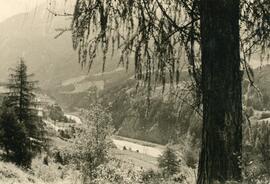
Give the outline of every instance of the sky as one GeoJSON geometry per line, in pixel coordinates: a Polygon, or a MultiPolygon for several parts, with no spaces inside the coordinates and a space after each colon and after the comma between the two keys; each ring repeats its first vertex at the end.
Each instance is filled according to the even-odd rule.
{"type": "Polygon", "coordinates": [[[48,1],[49,0],[0,0],[0,22],[14,15],[25,12],[28,12],[39,5],[48,1]]]}

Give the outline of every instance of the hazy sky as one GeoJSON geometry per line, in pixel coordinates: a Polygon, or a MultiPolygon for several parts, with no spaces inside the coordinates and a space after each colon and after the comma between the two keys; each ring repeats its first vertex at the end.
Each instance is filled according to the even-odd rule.
{"type": "Polygon", "coordinates": [[[0,21],[2,21],[9,17],[10,17],[19,13],[26,12],[27,12],[39,5],[45,2],[47,2],[47,0],[0,0],[0,21]]]}

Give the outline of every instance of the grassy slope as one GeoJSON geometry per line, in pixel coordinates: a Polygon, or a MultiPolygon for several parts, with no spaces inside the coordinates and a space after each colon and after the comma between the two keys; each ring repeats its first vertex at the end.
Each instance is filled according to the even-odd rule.
{"type": "Polygon", "coordinates": [[[158,163],[156,158],[143,154],[138,153],[133,151],[125,150],[125,151],[117,149],[114,149],[113,151],[113,155],[118,159],[123,160],[121,161],[129,163],[133,165],[135,166],[133,167],[137,167],[142,169],[145,170],[151,169],[156,170],[158,169],[158,163]]]}
{"type": "Polygon", "coordinates": [[[50,160],[49,165],[45,165],[43,164],[43,160],[40,158],[35,158],[32,163],[32,170],[30,171],[26,171],[11,163],[4,162],[0,161],[0,184],[69,184],[73,184],[80,183],[80,178],[78,172],[71,169],[67,167],[60,166],[60,165],[51,161],[50,160]]]}
{"type": "Polygon", "coordinates": [[[2,162],[1,160],[0,165],[0,184],[33,184],[31,183],[46,184],[41,180],[39,179],[27,172],[19,168],[15,165],[11,163],[2,162]]]}

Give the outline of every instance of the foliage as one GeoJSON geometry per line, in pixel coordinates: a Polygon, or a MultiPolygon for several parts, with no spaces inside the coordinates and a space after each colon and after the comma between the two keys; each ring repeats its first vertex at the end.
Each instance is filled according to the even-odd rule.
{"type": "Polygon", "coordinates": [[[61,163],[59,164],[65,165],[62,157],[60,153],[60,151],[58,151],[54,153],[54,158],[56,163],[61,163]]]}
{"type": "Polygon", "coordinates": [[[40,179],[34,176],[30,173],[25,171],[25,170],[20,168],[13,164],[9,162],[4,162],[0,161],[0,174],[1,172],[0,179],[1,183],[6,184],[12,184],[10,183],[17,184],[39,184],[47,184],[44,182],[40,179]]]}
{"type": "MultiPolygon", "coordinates": [[[[246,56],[251,54],[256,46],[261,48],[263,53],[269,46],[269,29],[270,25],[269,18],[269,4],[267,0],[257,1],[238,1],[234,2],[220,1],[216,8],[226,14],[226,8],[232,8],[232,14],[216,16],[214,19],[207,17],[217,9],[207,7],[213,5],[217,2],[211,1],[186,0],[174,1],[167,0],[155,1],[151,1],[137,0],[133,1],[111,0],[77,0],[73,16],[72,29],[73,47],[79,51],[79,60],[84,67],[87,63],[90,69],[100,47],[103,52],[103,71],[108,50],[111,46],[113,54],[115,46],[122,47],[122,51],[120,61],[128,67],[130,57],[134,52],[135,76],[137,79],[145,81],[148,87],[148,91],[151,91],[152,82],[160,81],[164,86],[167,81],[178,84],[182,64],[181,61],[188,61],[188,70],[192,77],[191,87],[197,94],[197,101],[196,105],[199,106],[201,99],[201,90],[205,91],[204,103],[204,107],[211,103],[215,98],[207,98],[217,90],[214,82],[208,82],[208,78],[202,79],[209,70],[209,81],[215,81],[223,83],[224,79],[220,75],[215,73],[213,68],[222,68],[222,66],[228,66],[227,74],[231,77],[234,71],[239,75],[240,55],[250,81],[253,83],[253,75],[252,71],[248,65],[246,56]],[[222,43],[222,34],[220,30],[224,29],[224,33],[231,34],[226,36],[240,40],[234,40],[230,43],[237,48],[228,54],[236,53],[237,62],[232,62],[232,70],[230,64],[218,63],[215,65],[206,61],[200,61],[200,54],[203,56],[207,55],[215,61],[214,56],[224,53],[220,44],[215,50],[207,44],[205,45],[199,45],[212,36],[208,32],[208,24],[203,24],[205,20],[215,20],[217,24],[211,25],[216,31],[217,35],[216,39],[210,40],[210,45],[213,43],[222,43]],[[232,28],[225,29],[220,18],[229,24],[233,18],[232,28]],[[242,54],[239,53],[239,43],[241,44],[242,54]],[[239,32],[243,33],[244,36],[239,39],[239,32]],[[200,46],[204,47],[202,54],[200,46]],[[201,89],[203,85],[206,89],[201,89]]],[[[204,124],[203,133],[207,135],[214,129],[207,127],[208,120],[212,118],[224,123],[224,114],[228,113],[221,108],[220,116],[212,113],[205,108],[208,118],[204,118],[204,124]]],[[[241,118],[241,100],[225,103],[224,107],[236,104],[239,111],[235,113],[231,119],[241,118]]],[[[208,176],[207,170],[205,171],[204,162],[200,163],[202,174],[206,173],[206,180],[201,183],[212,182],[212,176],[208,176]]],[[[241,138],[242,127],[240,122],[236,132],[236,139],[241,138]]],[[[233,163],[236,163],[234,167],[238,169],[237,177],[241,178],[237,160],[236,158],[233,163]]],[[[227,87],[222,94],[216,96],[225,96],[231,92],[227,87]]],[[[230,133],[230,128],[224,130],[224,136],[230,133]]],[[[234,87],[237,89],[241,83],[240,78],[234,87]]],[[[208,155],[204,151],[208,149],[202,148],[202,155],[208,155]]],[[[239,97],[241,90],[234,92],[239,97]]],[[[222,174],[227,172],[217,171],[217,175],[222,174]]],[[[209,149],[211,153],[216,153],[214,149],[209,149]]],[[[233,137],[231,141],[240,142],[233,137]]],[[[214,146],[219,141],[212,141],[214,146]]],[[[226,145],[227,141],[221,141],[222,144],[226,145]]],[[[202,145],[208,146],[209,144],[204,143],[205,138],[202,145]]],[[[228,83],[224,86],[228,86],[230,82],[226,82],[228,83]]],[[[226,147],[221,144],[221,148],[226,147]]],[[[209,167],[210,170],[215,167],[209,167]]],[[[218,164],[218,168],[222,168],[218,164]]]]}
{"type": "Polygon", "coordinates": [[[0,117],[0,144],[2,148],[6,151],[6,155],[7,159],[12,161],[21,166],[26,166],[26,167],[30,165],[32,154],[27,148],[29,145],[29,141],[27,138],[27,133],[23,123],[19,122],[19,121],[13,108],[3,107],[2,105],[2,111],[0,117]]]}
{"type": "Polygon", "coordinates": [[[36,82],[28,79],[33,75],[27,75],[27,67],[22,59],[21,59],[19,63],[15,69],[11,69],[12,73],[11,72],[9,82],[7,86],[9,90],[5,99],[3,103],[3,107],[8,107],[14,110],[13,114],[9,112],[7,108],[2,111],[8,111],[9,114],[3,113],[3,122],[8,123],[10,121],[13,126],[13,130],[18,132],[17,134],[11,136],[18,146],[14,150],[13,148],[15,160],[18,164],[26,167],[30,167],[32,157],[38,152],[45,146],[44,131],[43,123],[37,114],[36,105],[37,107],[36,98],[34,92],[36,82]],[[19,136],[17,138],[12,136],[19,136]],[[13,119],[10,117],[13,116],[13,119]]]}
{"type": "Polygon", "coordinates": [[[111,146],[111,140],[109,139],[112,132],[111,121],[111,116],[109,112],[103,109],[101,105],[97,104],[90,106],[88,110],[83,111],[83,115],[86,120],[86,124],[85,125],[78,134],[74,142],[74,149],[73,156],[75,163],[82,173],[83,177],[83,183],[92,183],[93,179],[97,178],[97,168],[101,165],[107,163],[109,157],[108,152],[111,146]]]}
{"type": "Polygon", "coordinates": [[[64,166],[59,163],[55,163],[51,157],[48,157],[42,154],[33,159],[32,164],[32,175],[40,179],[45,183],[58,184],[63,184],[76,183],[77,180],[79,180],[79,174],[77,170],[73,169],[71,165],[66,165],[64,166]],[[42,160],[47,157],[48,159],[48,164],[44,164],[42,160]]]}
{"type": "Polygon", "coordinates": [[[142,175],[142,179],[143,183],[148,184],[168,184],[166,183],[175,184],[189,184],[189,182],[185,179],[187,179],[185,175],[182,173],[181,172],[173,175],[171,176],[167,176],[169,175],[164,176],[164,174],[158,171],[150,170],[146,170],[148,171],[143,171],[141,175],[142,175]]]}
{"type": "MultiPolygon", "coordinates": [[[[164,84],[167,80],[178,83],[180,76],[181,68],[183,64],[188,64],[189,72],[193,77],[195,83],[199,86],[201,72],[200,49],[199,45],[201,44],[200,23],[201,14],[199,6],[201,2],[197,0],[179,1],[164,0],[156,1],[150,1],[138,0],[125,2],[121,1],[103,0],[76,0],[76,3],[74,12],[61,14],[51,11],[54,15],[69,16],[73,16],[72,27],[71,25],[73,43],[73,47],[78,50],[80,63],[84,66],[88,64],[90,69],[101,47],[103,54],[103,70],[105,67],[105,61],[110,50],[114,54],[116,50],[121,49],[120,63],[126,64],[127,69],[131,58],[133,58],[136,68],[135,76],[139,79],[144,79],[149,84],[154,81],[159,81],[164,84]],[[129,57],[133,53],[135,57],[129,57]]],[[[267,0],[257,1],[252,1],[240,0],[240,22],[241,36],[242,60],[248,75],[249,80],[253,80],[254,76],[247,62],[250,55],[257,49],[266,54],[269,54],[269,25],[269,4],[267,0]]],[[[66,30],[64,29],[59,35],[63,34],[66,30]]]]}
{"type": "Polygon", "coordinates": [[[244,176],[246,183],[250,184],[255,183],[265,183],[265,181],[269,181],[270,177],[269,166],[270,168],[270,156],[269,158],[270,152],[270,126],[268,122],[266,121],[261,121],[261,120],[257,122],[252,122],[251,126],[245,128],[246,131],[244,141],[244,153],[243,157],[244,171],[244,176]]]}
{"type": "Polygon", "coordinates": [[[126,93],[126,88],[127,90],[130,86],[129,85],[125,86],[119,85],[121,86],[116,88],[110,89],[110,90],[107,94],[103,94],[100,99],[102,99],[102,105],[107,106],[107,104],[110,104],[109,109],[112,115],[112,122],[116,130],[120,129],[125,118],[128,116],[130,107],[132,102],[129,97],[128,93],[126,93]]]}
{"type": "Polygon", "coordinates": [[[197,145],[199,141],[197,141],[195,137],[193,136],[187,136],[187,139],[185,141],[185,146],[183,150],[183,159],[184,159],[187,166],[193,169],[196,169],[199,162],[198,160],[199,158],[199,146],[197,145]],[[195,139],[197,142],[194,142],[195,139]]]}
{"type": "Polygon", "coordinates": [[[200,112],[195,112],[191,105],[194,99],[191,94],[183,90],[178,93],[174,90],[162,94],[162,89],[157,89],[150,99],[150,104],[148,104],[145,95],[145,90],[140,88],[136,89],[134,87],[134,83],[127,83],[121,86],[111,89],[109,93],[103,93],[100,99],[102,105],[107,107],[109,103],[109,109],[112,114],[113,124],[118,134],[120,135],[138,139],[141,139],[162,144],[166,144],[169,142],[178,142],[189,133],[195,136],[199,140],[201,137],[201,118],[199,115],[200,112]],[[183,96],[189,95],[189,100],[183,100],[183,96]]]}
{"type": "Polygon", "coordinates": [[[27,67],[22,59],[21,59],[15,69],[10,69],[11,71],[9,81],[7,85],[9,91],[7,95],[8,97],[6,102],[9,106],[13,106],[18,117],[20,122],[24,122],[26,127],[29,129],[32,128],[33,124],[34,123],[30,121],[37,117],[37,113],[35,109],[35,107],[39,104],[35,101],[36,96],[34,92],[35,88],[36,90],[36,85],[37,81],[31,81],[30,78],[34,75],[32,74],[28,75],[27,72],[27,67]]]}
{"type": "Polygon", "coordinates": [[[155,172],[155,171],[151,169],[143,172],[142,173],[142,180],[144,183],[148,183],[152,182],[156,179],[157,181],[160,180],[161,176],[162,177],[161,173],[157,172],[155,172]]]}
{"type": "Polygon", "coordinates": [[[159,158],[158,160],[159,164],[159,168],[161,168],[164,174],[170,176],[171,176],[175,174],[179,171],[179,165],[181,161],[181,160],[178,159],[176,154],[174,150],[169,146],[168,145],[166,149],[163,153],[159,158]]]}
{"type": "Polygon", "coordinates": [[[64,117],[64,113],[63,111],[59,105],[52,105],[48,107],[49,113],[49,118],[53,120],[53,121],[57,121],[62,122],[60,121],[67,122],[68,122],[68,119],[65,115],[64,117]]]}
{"type": "Polygon", "coordinates": [[[134,167],[132,164],[126,163],[123,162],[113,158],[111,158],[110,161],[105,164],[99,166],[97,169],[96,174],[97,172],[97,178],[92,182],[96,184],[114,183],[133,184],[139,184],[141,180],[141,174],[139,169],[134,167]]]}
{"type": "Polygon", "coordinates": [[[174,184],[178,183],[183,184],[187,184],[186,178],[185,177],[182,173],[171,176],[167,176],[165,177],[161,172],[157,171],[149,170],[145,171],[132,165],[132,164],[121,161],[111,157],[110,161],[105,164],[100,165],[97,169],[97,177],[92,183],[99,184],[117,183],[130,184],[169,184],[167,183],[174,184]]]}
{"type": "MultiPolygon", "coordinates": [[[[254,75],[255,79],[254,83],[256,86],[256,88],[255,88],[251,86],[244,85],[243,90],[243,94],[245,94],[247,98],[247,104],[245,105],[252,107],[257,110],[263,110],[270,109],[270,95],[269,80],[270,76],[269,73],[270,65],[268,64],[254,70],[254,75]]],[[[247,83],[247,81],[244,82],[247,83]]]]}
{"type": "Polygon", "coordinates": [[[64,148],[66,149],[55,149],[51,151],[51,155],[53,162],[61,164],[62,166],[71,165],[73,162],[73,157],[74,159],[73,151],[75,150],[64,148]]]}
{"type": "Polygon", "coordinates": [[[66,130],[59,130],[58,133],[59,131],[59,136],[62,138],[66,139],[70,139],[71,137],[68,131],[66,130]]]}

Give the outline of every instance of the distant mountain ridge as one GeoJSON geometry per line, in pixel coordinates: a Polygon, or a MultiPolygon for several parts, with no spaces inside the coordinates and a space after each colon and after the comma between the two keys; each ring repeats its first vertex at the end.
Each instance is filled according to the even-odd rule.
{"type": "MultiPolygon", "coordinates": [[[[30,72],[35,74],[35,79],[39,80],[41,88],[49,89],[59,85],[66,80],[88,74],[88,68],[83,69],[78,62],[78,57],[77,52],[73,50],[72,46],[71,33],[67,32],[55,39],[55,36],[59,33],[54,30],[60,28],[68,28],[71,20],[64,17],[52,16],[48,11],[46,5],[42,5],[31,12],[16,15],[0,23],[0,63],[1,61],[0,70],[0,77],[2,82],[6,81],[9,72],[8,69],[15,66],[21,56],[23,57],[28,67],[30,72]]],[[[100,73],[102,70],[102,62],[95,62],[91,69],[91,73],[100,73]]],[[[106,64],[106,71],[113,71],[117,66],[117,62],[112,60],[106,64]]],[[[99,55],[96,59],[99,60],[99,55]]]]}

